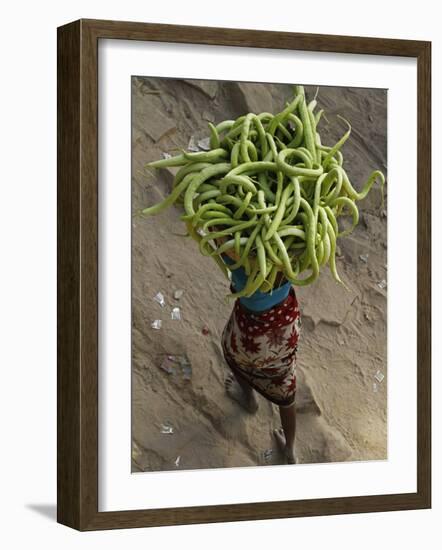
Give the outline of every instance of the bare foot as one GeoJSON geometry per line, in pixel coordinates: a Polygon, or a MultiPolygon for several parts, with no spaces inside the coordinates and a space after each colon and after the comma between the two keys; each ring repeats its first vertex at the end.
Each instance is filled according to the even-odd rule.
{"type": "Polygon", "coordinates": [[[250,387],[250,391],[245,391],[240,385],[235,378],[231,373],[227,375],[225,382],[225,387],[227,394],[248,412],[254,414],[258,409],[258,403],[254,392],[250,387]]]}
{"type": "Polygon", "coordinates": [[[283,429],[281,428],[279,429],[275,429],[273,433],[282,452],[283,452],[288,464],[296,464],[297,462],[294,449],[293,447],[287,448],[286,441],[283,429]]]}

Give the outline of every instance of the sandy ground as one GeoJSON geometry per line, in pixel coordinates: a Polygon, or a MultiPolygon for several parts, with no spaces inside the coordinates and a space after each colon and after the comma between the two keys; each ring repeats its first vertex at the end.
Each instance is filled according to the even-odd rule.
{"type": "MultiPolygon", "coordinates": [[[[247,414],[225,394],[224,380],[228,371],[220,347],[220,336],[232,308],[223,299],[228,292],[228,283],[212,259],[201,257],[194,242],[185,236],[179,207],[172,207],[160,215],[147,219],[133,218],[132,244],[132,471],[147,471],[282,464],[283,460],[271,433],[279,424],[278,408],[258,395],[260,408],[256,415],[247,414]],[[165,306],[161,307],[153,298],[159,291],[165,296],[165,306]],[[163,363],[167,355],[180,356],[181,363],[163,363]],[[181,320],[171,319],[172,307],[180,307],[181,320]],[[162,320],[161,330],[150,328],[153,320],[162,320]],[[184,291],[179,299],[173,298],[176,290],[184,291]]],[[[381,208],[379,189],[374,189],[366,199],[359,203],[361,220],[353,234],[339,242],[338,269],[350,291],[333,282],[327,269],[314,286],[296,290],[304,322],[298,357],[297,427],[296,448],[299,463],[313,463],[387,459],[387,289],[378,283],[387,281],[387,212],[381,208]],[[386,377],[380,382],[374,377],[379,371],[386,377]]],[[[261,85],[220,82],[133,78],[133,167],[132,192],[134,212],[158,201],[167,194],[172,182],[173,170],[163,170],[152,175],[142,169],[145,163],[177,148],[187,147],[191,135],[198,139],[207,136],[207,122],[234,118],[247,112],[279,111],[292,93],[289,85],[261,85]]],[[[351,138],[344,146],[345,167],[355,186],[360,187],[373,169],[387,170],[386,90],[323,87],[319,90],[318,105],[325,109],[329,124],[324,119],[319,127],[324,144],[333,144],[345,130],[335,115],[340,113],[354,126],[351,138]]],[[[307,86],[306,90],[311,98],[316,88],[307,86]]]]}

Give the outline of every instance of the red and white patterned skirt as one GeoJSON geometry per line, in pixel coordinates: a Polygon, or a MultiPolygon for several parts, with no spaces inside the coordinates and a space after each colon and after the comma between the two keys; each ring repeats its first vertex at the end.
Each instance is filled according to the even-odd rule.
{"type": "Polygon", "coordinates": [[[300,314],[295,292],[292,287],[287,297],[284,301],[261,313],[250,311],[241,304],[239,299],[236,300],[232,313],[222,335],[222,346],[226,362],[234,373],[270,401],[280,406],[290,406],[295,402],[296,384],[296,355],[301,326],[300,314]]]}

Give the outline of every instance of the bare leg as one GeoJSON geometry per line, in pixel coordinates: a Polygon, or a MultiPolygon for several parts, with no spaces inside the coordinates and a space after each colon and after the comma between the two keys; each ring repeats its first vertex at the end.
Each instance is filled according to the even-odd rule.
{"type": "Polygon", "coordinates": [[[291,464],[296,464],[295,449],[296,417],[296,408],[294,403],[291,407],[279,407],[282,429],[275,430],[274,434],[280,446],[284,453],[288,463],[291,464]]]}
{"type": "Polygon", "coordinates": [[[232,372],[227,377],[225,383],[225,388],[228,395],[246,410],[251,413],[256,413],[258,407],[258,403],[256,399],[255,392],[247,382],[238,377],[232,372]]]}

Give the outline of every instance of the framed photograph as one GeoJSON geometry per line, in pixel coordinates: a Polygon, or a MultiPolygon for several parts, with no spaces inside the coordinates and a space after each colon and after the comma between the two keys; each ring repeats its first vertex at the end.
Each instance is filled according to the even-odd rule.
{"type": "Polygon", "coordinates": [[[90,20],[80,20],[58,28],[58,522],[80,530],[90,530],[430,508],[431,504],[431,189],[431,46],[429,42],[90,20]]]}

